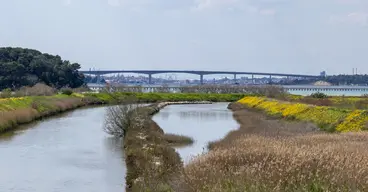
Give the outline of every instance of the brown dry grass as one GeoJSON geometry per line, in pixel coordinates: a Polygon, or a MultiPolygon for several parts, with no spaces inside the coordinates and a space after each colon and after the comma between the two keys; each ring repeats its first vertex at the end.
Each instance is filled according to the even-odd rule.
{"type": "Polygon", "coordinates": [[[38,83],[31,87],[25,86],[26,87],[21,87],[19,90],[15,91],[15,96],[19,97],[28,96],[49,96],[53,95],[57,92],[56,89],[53,88],[49,86],[42,83],[38,83]]]}
{"type": "Polygon", "coordinates": [[[190,164],[186,166],[182,175],[181,191],[209,191],[213,192],[232,191],[327,191],[368,191],[368,151],[366,147],[368,143],[368,133],[329,134],[317,131],[314,126],[305,123],[285,122],[281,120],[272,120],[258,113],[245,110],[238,107],[233,115],[241,125],[239,130],[230,133],[222,140],[211,144],[211,151],[194,159],[190,164]]]}
{"type": "Polygon", "coordinates": [[[79,98],[39,98],[41,99],[36,99],[32,102],[30,106],[25,108],[19,108],[14,110],[8,111],[0,111],[0,133],[7,131],[21,124],[29,123],[38,118],[45,117],[76,108],[82,106],[90,104],[79,98]]]}
{"type": "Polygon", "coordinates": [[[19,109],[11,111],[6,111],[8,112],[1,111],[0,114],[0,132],[3,132],[8,130],[13,127],[18,125],[19,124],[27,123],[30,122],[35,119],[39,116],[39,114],[36,109],[31,108],[28,108],[24,109],[19,109]]]}

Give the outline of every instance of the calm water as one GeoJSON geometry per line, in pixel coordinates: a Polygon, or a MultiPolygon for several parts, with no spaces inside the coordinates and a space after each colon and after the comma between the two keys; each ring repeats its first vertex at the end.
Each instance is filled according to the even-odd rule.
{"type": "Polygon", "coordinates": [[[229,131],[238,129],[238,123],[233,119],[231,111],[227,109],[228,103],[214,103],[216,104],[196,105],[172,105],[166,107],[153,117],[153,120],[157,122],[166,133],[172,133],[189,136],[194,138],[195,142],[193,145],[179,148],[176,149],[183,159],[184,163],[188,163],[192,157],[201,154],[207,147],[208,142],[223,138],[229,131]]]}
{"type": "Polygon", "coordinates": [[[125,191],[125,173],[126,171],[123,152],[120,145],[120,141],[110,137],[102,131],[104,121],[105,107],[82,109],[40,122],[29,125],[12,134],[11,133],[0,137],[0,192],[113,192],[120,192],[125,191]]]}

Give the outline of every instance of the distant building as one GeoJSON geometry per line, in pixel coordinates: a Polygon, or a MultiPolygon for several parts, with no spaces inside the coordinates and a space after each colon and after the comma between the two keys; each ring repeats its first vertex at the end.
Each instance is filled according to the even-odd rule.
{"type": "Polygon", "coordinates": [[[321,73],[320,71],[320,76],[322,77],[326,77],[326,71],[322,71],[321,73]]]}
{"type": "Polygon", "coordinates": [[[332,84],[328,82],[324,81],[318,81],[316,82],[312,85],[319,86],[332,86],[332,84]]]}

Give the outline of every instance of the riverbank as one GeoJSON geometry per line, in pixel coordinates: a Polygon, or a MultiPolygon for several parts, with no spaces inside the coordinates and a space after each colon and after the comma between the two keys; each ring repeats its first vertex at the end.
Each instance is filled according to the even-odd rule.
{"type": "Polygon", "coordinates": [[[282,118],[290,120],[309,122],[313,123],[323,130],[330,132],[349,132],[367,130],[368,120],[368,110],[358,110],[347,109],[336,107],[322,106],[310,105],[301,103],[293,102],[289,102],[272,99],[261,97],[255,97],[249,96],[237,101],[246,107],[251,110],[257,110],[265,113],[270,116],[277,118],[282,118]]]}
{"type": "Polygon", "coordinates": [[[234,111],[234,117],[240,125],[239,129],[231,132],[221,140],[209,144],[210,152],[196,158],[184,168],[181,180],[184,188],[188,188],[188,191],[244,191],[259,192],[274,191],[278,192],[285,191],[367,191],[368,172],[368,153],[366,149],[368,142],[368,133],[364,132],[354,133],[327,133],[319,130],[317,126],[312,123],[272,118],[262,113],[250,109],[242,103],[232,103],[228,107],[234,111]]]}
{"type": "Polygon", "coordinates": [[[0,99],[0,134],[9,130],[15,128],[19,125],[29,123],[35,120],[57,114],[84,106],[98,104],[103,104],[103,102],[91,99],[84,98],[72,96],[60,95],[53,96],[24,97],[14,98],[0,99]]]}
{"type": "Polygon", "coordinates": [[[182,171],[183,167],[183,164],[179,155],[172,147],[174,145],[178,145],[189,144],[193,142],[193,139],[183,136],[179,136],[171,134],[165,134],[158,124],[152,120],[152,116],[157,113],[163,108],[168,105],[183,104],[210,104],[210,102],[164,102],[144,107],[139,107],[136,117],[132,117],[134,121],[131,126],[127,128],[126,134],[124,138],[124,145],[126,157],[127,171],[126,181],[127,191],[172,191],[176,182],[179,182],[178,177],[182,171]]]}
{"type": "Polygon", "coordinates": [[[15,128],[19,125],[28,123],[46,117],[85,106],[93,105],[116,104],[132,97],[134,97],[137,102],[142,103],[150,103],[172,101],[232,101],[237,100],[244,96],[244,94],[198,94],[188,93],[184,94],[170,93],[121,93],[117,92],[112,94],[106,93],[93,93],[79,94],[65,95],[61,94],[50,96],[39,96],[19,97],[15,97],[0,99],[0,134],[7,131],[15,128]]]}

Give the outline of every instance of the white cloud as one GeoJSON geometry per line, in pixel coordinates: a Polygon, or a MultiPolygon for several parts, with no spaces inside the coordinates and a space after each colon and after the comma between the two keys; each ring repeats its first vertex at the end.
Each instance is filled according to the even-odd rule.
{"type": "Polygon", "coordinates": [[[265,15],[271,16],[276,14],[276,10],[274,9],[262,9],[258,12],[260,13],[258,14],[265,15]]]}
{"type": "Polygon", "coordinates": [[[70,5],[72,2],[72,0],[64,0],[64,4],[66,5],[70,5]]]}
{"type": "MultiPolygon", "coordinates": [[[[267,7],[267,4],[271,2],[270,1],[264,2],[266,1],[261,1],[241,0],[196,0],[192,10],[197,11],[221,10],[234,11],[240,11],[245,12],[251,14],[258,14],[267,16],[271,16],[276,14],[276,9],[271,7],[267,7]]],[[[281,0],[276,0],[277,2],[281,0]]]]}
{"type": "Polygon", "coordinates": [[[112,6],[120,6],[121,5],[121,1],[119,0],[108,0],[108,4],[112,6]]]}
{"type": "Polygon", "coordinates": [[[227,8],[233,8],[240,5],[241,1],[237,0],[196,0],[195,6],[193,7],[197,10],[212,9],[217,9],[226,7],[227,8]]]}
{"type": "Polygon", "coordinates": [[[368,13],[366,12],[353,12],[343,15],[332,15],[330,18],[330,22],[334,24],[338,23],[353,24],[363,26],[367,26],[368,24],[368,13]]]}
{"type": "Polygon", "coordinates": [[[360,4],[365,2],[365,0],[364,1],[362,0],[335,0],[339,3],[344,4],[360,4]]]}

